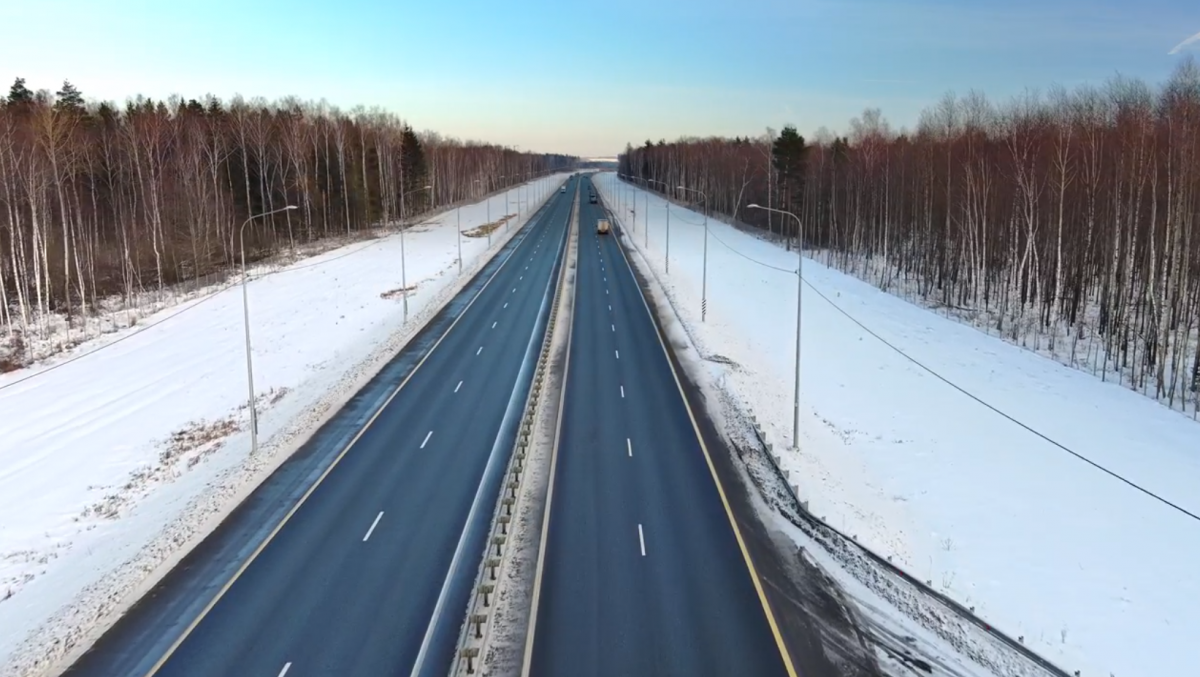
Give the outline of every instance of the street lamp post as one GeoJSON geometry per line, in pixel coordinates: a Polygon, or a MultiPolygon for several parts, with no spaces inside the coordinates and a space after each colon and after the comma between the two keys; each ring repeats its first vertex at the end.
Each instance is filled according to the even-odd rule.
{"type": "Polygon", "coordinates": [[[793,441],[795,448],[799,449],[800,404],[799,406],[800,388],[801,332],[802,288],[802,268],[803,224],[800,218],[791,212],[771,207],[764,207],[752,203],[747,207],[790,216],[797,221],[797,253],[798,257],[797,270],[797,297],[796,320],[795,355],[794,399],[793,424],[793,441]]]}
{"type": "MultiPolygon", "coordinates": [[[[509,228],[509,214],[508,210],[509,208],[508,204],[509,186],[506,184],[506,207],[504,216],[506,231],[507,232],[509,228]]],[[[502,175],[497,178],[502,179],[509,178],[509,175],[502,175]]],[[[490,194],[489,196],[489,222],[490,224],[490,194]]],[[[490,245],[490,230],[489,232],[489,247],[490,245]]]]}
{"type": "Polygon", "coordinates": [[[670,189],[668,185],[661,181],[651,179],[647,179],[648,182],[660,185],[664,188],[664,204],[666,212],[666,225],[665,248],[664,260],[666,273],[669,275],[669,245],[670,223],[670,196],[666,194],[670,189]]]}
{"type": "Polygon", "coordinates": [[[708,239],[707,210],[707,195],[702,191],[681,185],[677,188],[684,191],[689,191],[694,192],[700,195],[704,204],[704,226],[705,232],[703,252],[702,300],[702,322],[706,321],[707,299],[706,293],[707,283],[707,261],[708,239]]]}
{"type": "Polygon", "coordinates": [[[246,226],[255,219],[286,211],[298,209],[293,205],[289,205],[282,208],[250,216],[242,225],[239,230],[239,244],[241,255],[243,308],[248,391],[248,406],[250,414],[251,453],[256,454],[258,447],[257,434],[258,430],[253,375],[252,355],[248,301],[247,271],[244,241],[244,233],[246,226]]]}
{"type": "MultiPolygon", "coordinates": [[[[487,218],[486,220],[485,229],[487,230],[488,246],[490,249],[491,241],[491,229],[487,227],[491,225],[490,216],[490,194],[488,194],[486,201],[487,218]]],[[[483,179],[476,179],[475,183],[483,184],[483,179]]],[[[487,186],[483,185],[485,192],[487,191],[487,186]]],[[[507,196],[507,190],[506,192],[506,198],[507,196]]]]}
{"type": "Polygon", "coordinates": [[[407,321],[408,313],[408,288],[406,282],[406,258],[404,233],[405,203],[405,197],[409,194],[420,191],[432,190],[432,186],[428,185],[423,187],[401,192],[400,236],[402,260],[402,289],[404,320],[407,321]]]}
{"type": "Polygon", "coordinates": [[[644,245],[648,253],[649,246],[648,242],[649,238],[648,210],[649,182],[647,179],[642,179],[646,186],[646,192],[644,195],[644,208],[643,213],[644,231],[644,245]]]}

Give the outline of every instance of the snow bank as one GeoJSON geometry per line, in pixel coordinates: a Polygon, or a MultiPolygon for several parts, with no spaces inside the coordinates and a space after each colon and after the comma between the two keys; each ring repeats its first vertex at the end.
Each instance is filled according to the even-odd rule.
{"type": "MultiPolygon", "coordinates": [[[[340,248],[252,279],[249,290],[256,390],[260,409],[260,454],[250,458],[245,410],[246,382],[241,293],[236,286],[147,318],[148,329],[135,328],[80,346],[73,357],[0,376],[0,662],[9,674],[24,674],[33,663],[45,663],[40,647],[52,644],[57,656],[84,643],[90,626],[109,618],[155,575],[162,575],[186,544],[194,543],[308,436],[319,423],[380,367],[518,230],[516,223],[487,237],[462,237],[463,275],[458,275],[457,221],[465,233],[486,223],[487,204],[481,203],[444,213],[404,231],[410,316],[405,322],[401,298],[400,237],[396,235],[340,248]]],[[[490,198],[493,221],[503,216],[504,194],[490,198]]],[[[547,198],[566,177],[561,175],[542,180],[547,198]]]]}
{"type": "MultiPolygon", "coordinates": [[[[984,402],[1102,466],[1192,512],[1200,514],[1200,425],[1138,394],[1054,362],[889,295],[806,258],[803,321],[801,453],[784,452],[784,462],[813,512],[977,612],[1058,664],[1086,674],[1172,674],[1200,664],[1200,611],[1192,603],[1200,594],[1191,564],[1200,554],[1200,523],[1036,436],[913,363],[889,344],[984,402]]],[[[757,416],[777,448],[791,446],[796,290],[796,255],[710,218],[708,250],[708,314],[701,322],[703,216],[676,206],[671,207],[669,276],[665,270],[666,201],[627,186],[620,198],[611,173],[596,180],[607,201],[621,210],[632,241],[652,265],[690,335],[724,388],[757,416]]]]}

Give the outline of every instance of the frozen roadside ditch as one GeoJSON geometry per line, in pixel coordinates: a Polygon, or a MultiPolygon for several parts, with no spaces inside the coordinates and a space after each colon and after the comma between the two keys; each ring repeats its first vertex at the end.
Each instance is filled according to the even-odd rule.
{"type": "MultiPolygon", "coordinates": [[[[0,584],[18,588],[0,604],[0,662],[5,676],[41,674],[87,646],[227,514],[405,345],[523,225],[514,223],[486,238],[462,238],[463,275],[458,275],[455,209],[405,230],[410,313],[406,323],[400,304],[399,235],[334,250],[250,282],[251,321],[257,393],[267,406],[260,414],[260,452],[251,458],[242,407],[246,393],[240,290],[221,291],[206,303],[104,350],[8,388],[4,384],[22,378],[20,370],[0,377],[0,521],[0,584]],[[116,504],[107,513],[93,508],[116,504]]],[[[461,207],[462,231],[480,227],[487,220],[485,203],[461,207]]],[[[566,178],[561,174],[546,181],[553,190],[566,178]]]]}

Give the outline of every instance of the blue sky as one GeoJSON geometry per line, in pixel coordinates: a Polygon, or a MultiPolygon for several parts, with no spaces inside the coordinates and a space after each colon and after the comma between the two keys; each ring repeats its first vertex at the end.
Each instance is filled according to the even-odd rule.
{"type": "Polygon", "coordinates": [[[55,89],[67,77],[90,98],[120,100],[136,93],[163,98],[169,94],[322,98],[346,109],[358,104],[390,108],[418,128],[538,150],[588,155],[613,155],[628,141],[714,134],[755,134],[793,122],[806,134],[823,125],[839,131],[865,107],[880,107],[895,127],[914,125],[919,111],[949,91],[979,89],[1000,102],[1028,88],[1101,82],[1118,73],[1160,83],[1188,53],[1200,58],[1200,39],[1171,56],[1170,49],[1200,32],[1200,4],[1193,0],[610,0],[600,3],[557,0],[421,0],[205,0],[6,0],[0,8],[0,75],[5,87],[16,75],[26,77],[31,87],[55,89]]]}

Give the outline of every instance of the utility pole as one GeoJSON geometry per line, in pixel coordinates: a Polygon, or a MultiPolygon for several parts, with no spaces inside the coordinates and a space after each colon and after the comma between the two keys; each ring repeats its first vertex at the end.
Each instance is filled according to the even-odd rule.
{"type": "Polygon", "coordinates": [[[752,203],[747,207],[790,216],[797,221],[797,250],[798,260],[796,273],[797,277],[797,296],[796,319],[794,396],[793,415],[793,443],[796,449],[799,449],[800,408],[799,404],[800,392],[801,329],[802,307],[802,261],[803,257],[802,248],[803,221],[791,212],[770,207],[764,207],[752,203]]]}
{"type": "Polygon", "coordinates": [[[702,322],[706,322],[707,300],[706,292],[707,286],[707,262],[708,240],[707,209],[707,195],[702,191],[682,185],[678,187],[681,190],[694,192],[700,195],[703,201],[704,207],[704,226],[705,232],[703,252],[702,298],[702,322]]]}

